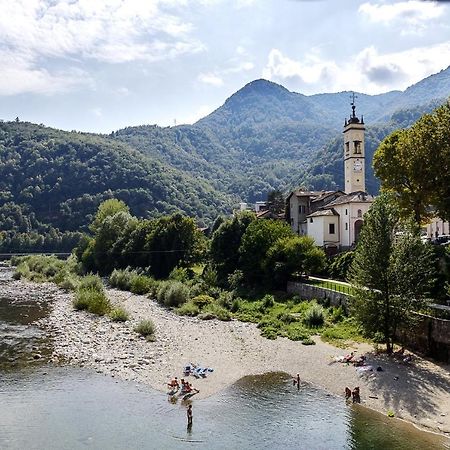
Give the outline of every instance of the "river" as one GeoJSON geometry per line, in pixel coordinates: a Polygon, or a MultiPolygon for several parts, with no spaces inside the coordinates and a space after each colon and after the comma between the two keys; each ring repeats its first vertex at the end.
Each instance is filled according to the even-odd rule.
{"type": "Polygon", "coordinates": [[[206,399],[192,401],[194,419],[192,429],[186,428],[186,404],[180,401],[173,402],[166,395],[139,384],[118,380],[87,369],[50,364],[51,342],[33,322],[47,314],[50,304],[44,296],[2,294],[2,276],[11,276],[2,270],[0,279],[0,449],[257,449],[450,449],[450,441],[444,437],[420,431],[410,425],[357,406],[346,405],[343,400],[316,388],[304,385],[299,391],[293,388],[290,378],[284,373],[275,373],[244,378],[221,393],[206,399]]]}

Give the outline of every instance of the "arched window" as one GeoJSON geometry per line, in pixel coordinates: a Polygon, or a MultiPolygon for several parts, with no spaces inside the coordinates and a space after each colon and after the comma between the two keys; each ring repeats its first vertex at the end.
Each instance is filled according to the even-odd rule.
{"type": "Polygon", "coordinates": [[[358,209],[357,213],[357,217],[360,218],[362,217],[362,210],[360,209],[358,209]]]}

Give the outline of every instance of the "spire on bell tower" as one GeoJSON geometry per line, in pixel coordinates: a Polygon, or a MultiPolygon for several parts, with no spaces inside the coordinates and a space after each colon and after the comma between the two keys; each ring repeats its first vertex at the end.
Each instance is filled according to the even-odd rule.
{"type": "Polygon", "coordinates": [[[357,117],[355,99],[358,98],[353,91],[350,96],[352,112],[349,119],[345,119],[344,130],[344,162],[345,192],[350,193],[360,191],[365,192],[365,149],[364,134],[365,130],[363,116],[361,116],[361,120],[357,117]]]}

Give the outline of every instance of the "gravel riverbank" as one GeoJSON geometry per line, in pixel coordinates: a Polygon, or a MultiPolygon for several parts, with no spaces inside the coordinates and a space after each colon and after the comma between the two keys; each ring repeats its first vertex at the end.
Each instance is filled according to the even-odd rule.
{"type": "Polygon", "coordinates": [[[114,323],[107,318],[76,311],[72,308],[72,294],[61,291],[51,284],[38,284],[8,279],[0,282],[0,296],[40,296],[52,302],[49,317],[39,320],[38,325],[46,330],[54,339],[54,351],[51,358],[54,363],[66,362],[79,366],[90,367],[98,372],[122,379],[145,383],[162,392],[167,392],[167,382],[174,376],[181,377],[183,366],[190,362],[215,369],[204,379],[192,379],[192,384],[201,391],[196,398],[209,396],[225,388],[243,376],[280,370],[292,374],[300,373],[304,390],[310,382],[342,397],[345,387],[360,386],[362,405],[384,413],[391,409],[395,415],[422,427],[450,435],[450,377],[449,366],[438,365],[415,356],[413,364],[405,365],[383,355],[375,356],[368,345],[360,345],[353,348],[358,354],[367,353],[369,362],[375,367],[381,366],[384,371],[359,374],[352,365],[333,362],[332,356],[348,353],[322,342],[318,337],[314,346],[308,346],[283,338],[272,341],[261,337],[255,325],[236,321],[223,322],[178,316],[145,297],[111,289],[106,291],[112,303],[124,307],[130,314],[131,320],[124,323],[114,323]],[[141,319],[151,319],[156,325],[156,342],[148,342],[132,330],[141,319]]]}

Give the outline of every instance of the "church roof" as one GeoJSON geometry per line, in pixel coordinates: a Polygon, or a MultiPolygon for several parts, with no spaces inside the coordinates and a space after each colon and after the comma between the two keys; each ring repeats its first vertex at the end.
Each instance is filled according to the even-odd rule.
{"type": "Polygon", "coordinates": [[[325,208],[329,208],[338,205],[349,203],[361,203],[366,202],[371,203],[374,201],[374,197],[366,192],[361,191],[357,191],[352,193],[346,194],[327,204],[325,208]]]}
{"type": "Polygon", "coordinates": [[[329,208],[331,209],[324,209],[316,211],[313,213],[307,216],[307,218],[313,217],[330,216],[340,216],[334,208],[329,208]]]}

